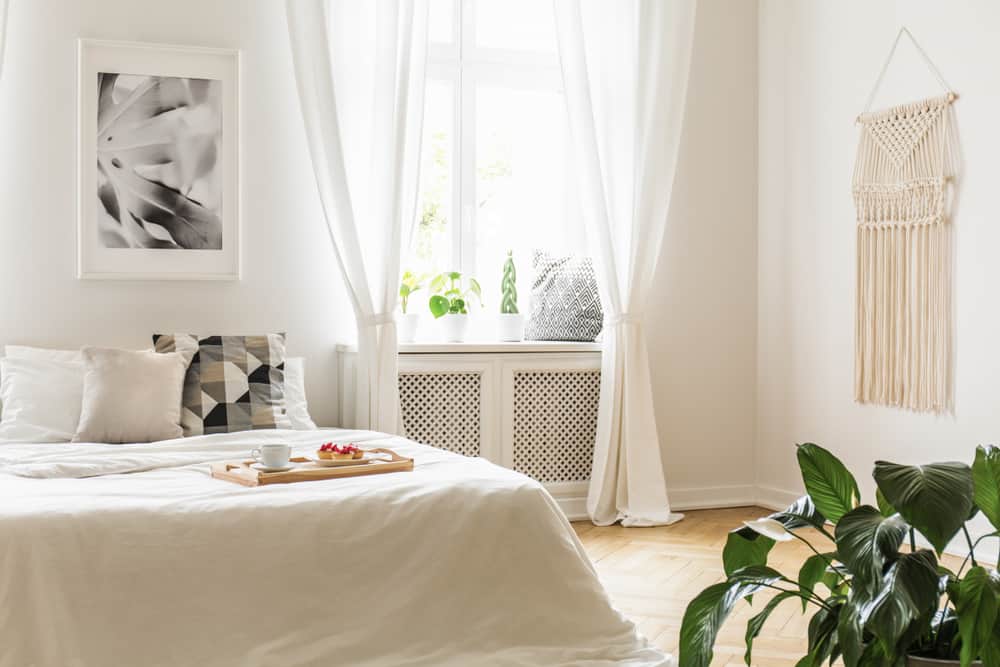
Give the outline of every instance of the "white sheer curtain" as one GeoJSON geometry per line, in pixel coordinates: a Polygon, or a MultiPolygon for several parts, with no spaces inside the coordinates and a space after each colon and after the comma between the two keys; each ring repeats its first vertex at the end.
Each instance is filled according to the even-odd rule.
{"type": "Polygon", "coordinates": [[[9,0],[0,0],[0,78],[2,78],[4,62],[4,57],[6,48],[6,27],[7,21],[9,0]]]}
{"type": "Polygon", "coordinates": [[[605,317],[600,405],[592,480],[588,497],[588,511],[594,523],[605,525],[620,521],[627,526],[667,525],[683,517],[670,512],[654,413],[643,314],[651,286],[667,219],[683,119],[695,15],[695,0],[554,0],[560,53],[589,250],[597,268],[605,317]]]}
{"type": "Polygon", "coordinates": [[[287,18],[300,101],[316,180],[336,260],[342,272],[357,320],[358,342],[356,427],[394,433],[401,431],[397,373],[397,338],[394,312],[397,304],[401,249],[411,233],[415,214],[427,44],[427,0],[378,0],[370,3],[353,0],[287,0],[287,18]]]}

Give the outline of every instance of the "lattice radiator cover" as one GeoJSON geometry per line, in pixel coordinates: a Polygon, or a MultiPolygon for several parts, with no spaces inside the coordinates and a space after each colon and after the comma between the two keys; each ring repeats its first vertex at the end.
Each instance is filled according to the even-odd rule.
{"type": "Polygon", "coordinates": [[[480,412],[482,385],[482,375],[477,372],[459,372],[435,371],[431,372],[403,372],[399,374],[399,386],[403,424],[407,437],[418,442],[468,456],[481,456],[480,412]]]}
{"type": "Polygon", "coordinates": [[[601,374],[598,370],[520,370],[513,373],[513,460],[515,469],[543,483],[588,481],[590,477],[596,433],[601,374]]]}

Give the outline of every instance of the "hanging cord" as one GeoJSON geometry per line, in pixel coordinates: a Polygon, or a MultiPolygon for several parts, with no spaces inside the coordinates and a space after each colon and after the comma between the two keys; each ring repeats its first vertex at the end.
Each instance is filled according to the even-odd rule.
{"type": "Polygon", "coordinates": [[[864,113],[869,112],[872,104],[895,53],[901,39],[904,35],[909,38],[931,72],[947,94],[950,103],[959,97],[950,87],[936,66],[908,29],[904,26],[900,28],[873,87],[869,95],[864,108],[864,113]]]}

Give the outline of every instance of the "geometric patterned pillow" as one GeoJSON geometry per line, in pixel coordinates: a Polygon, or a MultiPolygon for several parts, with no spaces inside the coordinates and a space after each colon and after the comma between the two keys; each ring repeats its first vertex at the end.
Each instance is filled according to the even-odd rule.
{"type": "Polygon", "coordinates": [[[284,333],[253,336],[212,336],[200,337],[190,334],[153,335],[156,352],[193,351],[192,361],[186,373],[183,393],[181,423],[185,436],[263,429],[292,428],[286,409],[284,372],[285,358],[285,337],[284,333]]]}
{"type": "Polygon", "coordinates": [[[531,313],[525,329],[525,340],[576,341],[594,341],[603,329],[603,315],[593,263],[589,257],[569,256],[555,257],[542,250],[535,250],[533,260],[535,277],[531,294],[531,313]]]}

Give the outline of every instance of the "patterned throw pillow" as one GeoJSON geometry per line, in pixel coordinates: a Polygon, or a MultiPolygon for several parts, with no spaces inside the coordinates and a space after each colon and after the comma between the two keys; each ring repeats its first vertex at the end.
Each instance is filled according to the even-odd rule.
{"type": "Polygon", "coordinates": [[[285,359],[285,334],[274,334],[251,336],[197,336],[189,334],[153,335],[156,352],[170,352],[192,349],[195,353],[185,376],[181,422],[185,436],[261,429],[292,428],[286,409],[284,369],[285,359]]]}
{"type": "Polygon", "coordinates": [[[530,340],[578,341],[594,341],[603,329],[603,316],[594,268],[591,258],[574,256],[553,256],[542,250],[535,250],[533,260],[535,277],[531,294],[531,313],[525,329],[525,339],[530,340]]]}

